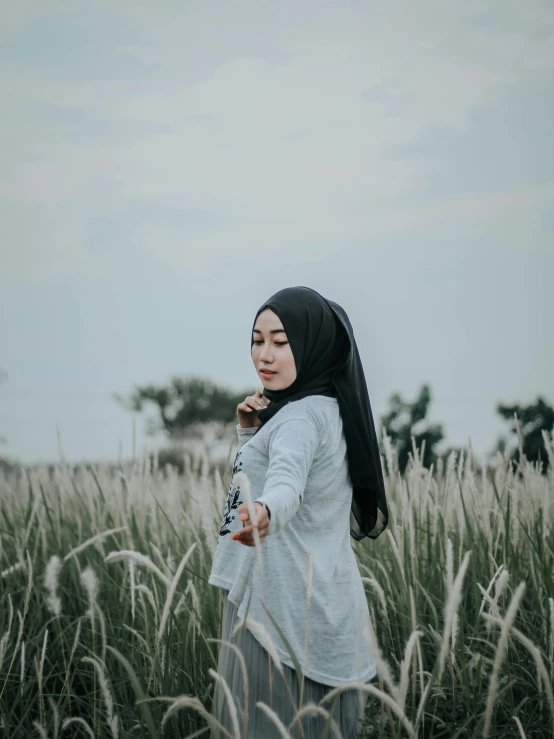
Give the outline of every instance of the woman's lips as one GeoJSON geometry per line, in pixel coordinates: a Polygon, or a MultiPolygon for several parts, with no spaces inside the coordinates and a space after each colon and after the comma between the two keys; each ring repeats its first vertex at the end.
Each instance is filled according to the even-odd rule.
{"type": "Polygon", "coordinates": [[[273,377],[276,373],[272,372],[267,372],[262,370],[260,373],[264,378],[269,379],[273,377]]]}

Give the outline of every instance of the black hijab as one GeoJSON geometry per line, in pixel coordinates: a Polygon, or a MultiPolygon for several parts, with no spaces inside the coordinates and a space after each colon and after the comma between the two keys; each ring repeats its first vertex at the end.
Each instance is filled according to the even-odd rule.
{"type": "MultiPolygon", "coordinates": [[[[366,537],[374,539],[387,527],[388,513],[378,442],[364,374],[352,327],[347,315],[342,307],[310,288],[299,286],[280,290],[267,300],[257,311],[252,328],[254,328],[258,315],[268,307],[280,318],[295,360],[297,377],[289,387],[281,390],[264,389],[263,395],[271,401],[270,405],[259,411],[260,428],[287,404],[310,395],[321,395],[337,398],[344,429],[349,470],[353,491],[350,521],[351,536],[358,541],[366,537]]],[[[251,347],[254,339],[252,330],[251,347]]]]}

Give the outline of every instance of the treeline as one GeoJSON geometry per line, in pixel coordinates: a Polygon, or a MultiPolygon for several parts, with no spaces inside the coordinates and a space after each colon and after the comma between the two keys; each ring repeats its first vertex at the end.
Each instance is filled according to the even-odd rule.
{"type": "MultiPolygon", "coordinates": [[[[224,438],[229,424],[236,425],[236,405],[253,392],[252,387],[238,391],[196,375],[173,377],[167,385],[138,385],[128,396],[114,395],[114,399],[130,411],[142,412],[149,407],[155,409],[155,417],[147,419],[147,434],[157,435],[161,432],[172,441],[195,437],[206,422],[216,422],[220,425],[219,438],[224,438]]],[[[399,469],[403,473],[415,446],[423,449],[423,462],[426,467],[436,464],[439,456],[446,457],[453,451],[470,451],[465,447],[448,447],[439,453],[437,449],[445,437],[444,426],[429,419],[432,394],[429,384],[423,384],[414,400],[410,402],[396,392],[389,397],[387,410],[376,422],[380,440],[385,429],[398,456],[399,469]]],[[[499,437],[490,453],[491,458],[498,450],[518,463],[522,453],[530,462],[542,462],[545,471],[548,463],[547,455],[542,432],[552,433],[554,426],[554,409],[539,396],[536,401],[528,405],[498,403],[495,410],[506,422],[506,435],[499,437]]]]}
{"type": "MultiPolygon", "coordinates": [[[[236,406],[254,391],[250,387],[238,391],[199,375],[173,376],[166,385],[137,385],[128,395],[114,394],[113,399],[124,408],[136,414],[154,409],[154,415],[146,418],[146,434],[152,436],[163,435],[168,441],[168,446],[159,452],[161,464],[168,462],[182,466],[182,455],[179,450],[179,442],[190,441],[203,435],[209,425],[211,443],[221,442],[228,438],[236,423],[236,406]]],[[[414,446],[422,451],[423,464],[427,467],[437,464],[439,456],[445,459],[452,451],[468,453],[469,448],[448,446],[438,452],[438,448],[445,439],[444,424],[431,421],[429,417],[432,394],[429,384],[423,384],[414,400],[409,401],[396,392],[389,397],[387,411],[375,420],[380,441],[385,430],[398,457],[399,470],[403,473],[413,452],[414,446]]],[[[498,438],[489,455],[493,457],[499,451],[517,463],[522,454],[531,462],[542,463],[542,470],[546,470],[548,462],[543,433],[552,433],[554,426],[554,409],[539,396],[536,401],[528,405],[498,403],[495,410],[506,421],[506,434],[498,438]]],[[[0,454],[0,468],[13,468],[18,462],[0,454]]],[[[0,372],[0,382],[7,377],[0,372]]],[[[0,434],[0,444],[7,441],[0,434]]]]}

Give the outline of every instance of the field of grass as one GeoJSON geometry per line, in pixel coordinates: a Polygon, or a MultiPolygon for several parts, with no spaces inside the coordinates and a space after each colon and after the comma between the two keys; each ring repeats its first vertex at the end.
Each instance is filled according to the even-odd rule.
{"type": "MultiPolygon", "coordinates": [[[[155,456],[124,468],[92,467],[20,470],[0,478],[0,737],[109,737],[209,737],[208,717],[214,686],[222,601],[220,590],[207,584],[230,475],[230,463],[223,471],[209,467],[206,460],[187,457],[183,475],[171,468],[159,469],[155,456]]],[[[470,458],[451,457],[432,471],[422,467],[417,449],[405,474],[400,476],[389,444],[384,461],[390,516],[388,529],[375,541],[352,542],[364,582],[377,644],[375,654],[379,675],[365,688],[370,692],[362,736],[439,738],[488,737],[543,739],[554,736],[554,445],[548,437],[549,468],[541,471],[526,462],[517,470],[499,455],[494,471],[479,469],[470,458]]]]}

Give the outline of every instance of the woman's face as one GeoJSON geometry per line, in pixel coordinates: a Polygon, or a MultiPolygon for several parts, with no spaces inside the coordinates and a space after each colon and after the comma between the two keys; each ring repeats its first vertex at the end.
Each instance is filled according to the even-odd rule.
{"type": "Polygon", "coordinates": [[[252,360],[264,387],[273,390],[280,390],[289,387],[294,381],[297,375],[294,357],[283,326],[278,316],[271,309],[267,308],[258,315],[253,331],[252,360]],[[271,370],[274,374],[266,375],[262,374],[263,369],[271,370]]]}

